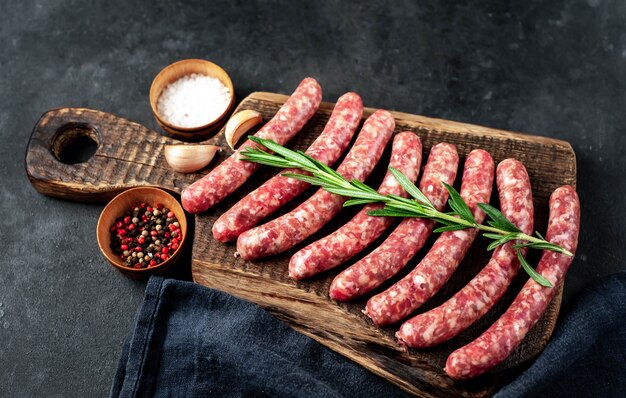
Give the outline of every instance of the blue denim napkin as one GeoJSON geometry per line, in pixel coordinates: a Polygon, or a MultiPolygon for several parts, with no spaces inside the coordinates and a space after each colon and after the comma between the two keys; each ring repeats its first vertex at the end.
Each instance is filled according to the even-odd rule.
{"type": "MultiPolygon", "coordinates": [[[[148,283],[144,300],[136,317],[135,326],[123,348],[110,397],[170,396],[175,397],[272,397],[276,396],[313,397],[398,397],[407,395],[396,387],[356,364],[293,330],[257,306],[216,291],[189,282],[152,277],[148,283]]],[[[626,324],[626,272],[603,279],[581,294],[564,318],[547,348],[527,371],[498,393],[496,397],[626,396],[626,324]]]]}

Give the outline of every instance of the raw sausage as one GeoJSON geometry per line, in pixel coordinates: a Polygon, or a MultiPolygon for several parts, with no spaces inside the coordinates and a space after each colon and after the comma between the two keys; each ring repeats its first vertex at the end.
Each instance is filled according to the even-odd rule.
{"type": "MultiPolygon", "coordinates": [[[[341,196],[319,189],[314,195],[292,211],[280,217],[265,224],[242,233],[237,240],[237,253],[243,258],[248,260],[260,258],[279,253],[292,247],[317,231],[341,210],[343,202],[347,199],[341,196]]],[[[369,175],[379,159],[395,127],[395,122],[392,115],[388,111],[380,110],[370,116],[366,121],[354,145],[342,163],[336,171],[347,179],[356,179],[362,181],[369,175]]]]}
{"type": "MultiPolygon", "coordinates": [[[[404,318],[421,305],[441,288],[461,262],[478,233],[477,229],[456,230],[442,233],[422,261],[404,278],[387,290],[373,297],[367,302],[365,313],[378,325],[384,325],[394,323],[404,318]]],[[[461,192],[461,196],[470,209],[475,219],[479,224],[484,218],[485,214],[478,208],[477,203],[485,203],[489,201],[492,187],[494,168],[493,159],[485,150],[474,150],[468,155],[465,164],[461,192]]]]}
{"type": "MultiPolygon", "coordinates": [[[[520,264],[514,247],[514,241],[496,248],[488,264],[461,290],[445,303],[427,312],[421,314],[404,323],[396,334],[400,344],[415,348],[421,348],[436,345],[457,335],[485,314],[501,298],[520,268],[520,264]]],[[[506,159],[497,166],[496,177],[502,214],[527,235],[533,233],[533,205],[530,181],[524,165],[515,159],[506,159]]]]}
{"type": "MultiPolygon", "coordinates": [[[[234,240],[243,232],[255,226],[262,220],[303,192],[310,184],[295,179],[284,177],[278,174],[242,199],[221,216],[214,224],[212,229],[214,238],[219,241],[226,242],[234,240]]],[[[307,150],[306,154],[325,164],[330,165],[334,164],[347,148],[361,120],[363,108],[361,98],[355,93],[347,93],[339,98],[323,131],[307,150]]],[[[305,173],[299,170],[293,169],[282,171],[288,173],[305,173]]]]}
{"type": "MultiPolygon", "coordinates": [[[[260,166],[259,164],[240,160],[240,154],[243,149],[255,145],[252,141],[246,140],[236,151],[208,174],[192,184],[181,192],[181,201],[184,208],[190,213],[195,214],[205,211],[220,201],[241,186],[260,166]]],[[[282,145],[289,141],[304,125],[313,115],[319,106],[322,97],[321,88],[317,81],[312,78],[305,78],[290,97],[271,120],[258,131],[255,136],[272,140],[282,145]]]]}
{"type": "MultiPolygon", "coordinates": [[[[385,281],[397,273],[421,248],[432,231],[434,224],[431,220],[416,218],[405,218],[381,245],[365,257],[339,274],[332,282],[329,293],[331,298],[342,301],[346,301],[362,295],[381,285],[385,281]]],[[[456,177],[459,159],[455,146],[447,143],[439,143],[431,148],[430,154],[423,173],[419,187],[424,194],[438,210],[442,211],[448,198],[448,193],[442,182],[452,185],[456,177]]]]}
{"type": "MultiPolygon", "coordinates": [[[[553,287],[544,287],[531,279],[527,281],[508,309],[491,327],[475,340],[467,345],[456,350],[448,357],[445,370],[452,379],[468,379],[479,375],[491,369],[510,355],[540,318],[557,291],[574,257],[552,251],[544,250],[536,271],[549,280],[553,287]]],[[[580,206],[578,196],[571,186],[563,186],[554,191],[550,198],[550,212],[546,240],[574,253],[577,247],[580,222],[580,206]]]]}
{"type": "MultiPolygon", "coordinates": [[[[289,264],[289,276],[295,279],[305,278],[335,267],[359,253],[377,238],[393,223],[393,217],[377,217],[367,215],[369,211],[383,208],[382,204],[376,203],[366,205],[355,217],[331,234],[307,246],[293,255],[289,264]]],[[[410,181],[415,182],[420,167],[422,147],[420,139],[412,132],[401,132],[394,137],[390,165],[405,174],[410,181]]],[[[388,170],[377,192],[383,195],[393,194],[406,197],[407,193],[398,182],[388,170]]]]}
{"type": "MultiPolygon", "coordinates": [[[[279,253],[287,250],[317,231],[342,209],[342,205],[346,198],[319,188],[315,194],[292,211],[265,224],[249,230],[241,234],[237,241],[237,252],[242,258],[247,260],[256,259],[279,253]]],[[[395,126],[394,118],[388,111],[378,110],[366,120],[354,145],[336,171],[348,180],[355,179],[362,181],[369,175],[381,156],[385,146],[389,140],[395,126]]]]}
{"type": "MultiPolygon", "coordinates": [[[[441,288],[461,262],[479,231],[475,228],[442,233],[422,261],[404,278],[387,290],[371,298],[367,302],[365,313],[378,325],[384,325],[394,323],[404,318],[421,305],[441,288]]],[[[467,204],[474,216],[476,222],[481,223],[485,215],[478,207],[476,203],[488,203],[492,187],[494,171],[494,164],[490,154],[483,150],[478,149],[470,152],[465,162],[461,192],[461,196],[467,204]]]]}

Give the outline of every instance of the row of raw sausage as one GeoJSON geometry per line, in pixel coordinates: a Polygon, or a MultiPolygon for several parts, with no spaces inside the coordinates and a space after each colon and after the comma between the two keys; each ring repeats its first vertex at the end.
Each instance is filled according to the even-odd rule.
{"type": "MultiPolygon", "coordinates": [[[[495,249],[490,261],[465,287],[440,306],[419,315],[402,324],[396,335],[401,344],[414,348],[421,348],[436,345],[455,336],[464,330],[482,316],[500,299],[519,270],[520,264],[513,246],[516,242],[509,242],[495,249]]],[[[506,159],[499,164],[496,171],[496,179],[501,211],[504,216],[526,234],[533,234],[533,205],[530,181],[525,168],[518,160],[506,159]]]]}
{"type": "MultiPolygon", "coordinates": [[[[305,190],[309,184],[279,174],[248,195],[220,217],[213,226],[214,238],[224,242],[237,239],[237,255],[249,260],[276,254],[289,249],[318,231],[340,211],[346,198],[320,189],[294,210],[256,228],[258,223],[305,190]]],[[[449,355],[445,371],[453,378],[462,379],[473,377],[490,369],[509,355],[540,317],[554,294],[573,258],[550,251],[545,251],[537,268],[554,286],[546,289],[530,279],[505,314],[478,339],[449,355]]],[[[395,336],[404,347],[419,348],[438,344],[455,336],[485,314],[502,296],[520,267],[513,241],[495,249],[490,262],[464,288],[443,304],[404,322],[395,336]]],[[[422,260],[411,272],[388,289],[369,299],[364,311],[376,325],[393,324],[407,317],[438,291],[458,267],[478,233],[477,229],[443,232],[422,260]]],[[[431,220],[413,218],[403,220],[380,246],[338,275],[331,284],[330,296],[337,300],[349,300],[370,292],[400,271],[424,244],[435,225],[431,220]]],[[[368,216],[369,211],[380,208],[382,204],[369,204],[338,230],[298,251],[291,259],[288,273],[295,279],[302,279],[345,263],[374,242],[392,223],[392,218],[368,216]]],[[[183,206],[191,213],[203,212],[237,189],[258,168],[258,164],[241,161],[239,155],[242,149],[255,144],[247,140],[235,153],[206,176],[182,192],[183,206]]],[[[393,115],[380,109],[366,120],[354,144],[336,171],[347,179],[365,180],[378,161],[395,128],[393,115]]],[[[340,97],[324,130],[305,153],[326,165],[332,165],[345,151],[361,120],[363,107],[360,97],[353,92],[340,97]]],[[[533,231],[533,209],[530,182],[524,166],[516,160],[508,159],[498,165],[496,177],[502,213],[525,234],[533,231]]],[[[321,89],[314,79],[306,78],[271,120],[256,135],[284,144],[299,131],[315,112],[321,100],[321,89]]],[[[486,151],[474,150],[466,157],[460,194],[479,224],[486,217],[477,204],[489,202],[494,174],[494,161],[486,151]]],[[[459,158],[454,145],[441,143],[432,147],[419,187],[438,210],[443,211],[448,195],[443,183],[452,184],[455,179],[459,158]]],[[[575,252],[579,227],[579,201],[573,188],[566,186],[556,190],[551,197],[547,240],[575,252]]],[[[395,135],[390,163],[413,181],[417,179],[421,161],[422,144],[415,134],[406,132],[395,135]]],[[[406,192],[388,172],[379,188],[379,193],[405,196],[406,192]]]]}
{"type": "MultiPolygon", "coordinates": [[[[536,271],[552,283],[552,287],[543,287],[530,278],[525,284],[505,313],[486,331],[475,340],[451,353],[447,360],[445,370],[448,375],[455,379],[468,379],[479,375],[491,369],[508,357],[522,341],[528,332],[539,320],[561,284],[574,257],[552,251],[544,250],[536,271]]],[[[546,236],[546,240],[574,253],[577,246],[580,221],[580,204],[576,191],[570,186],[564,186],[555,190],[550,197],[549,221],[546,236]]]]}
{"type": "MultiPolygon", "coordinates": [[[[389,217],[378,217],[367,215],[370,211],[382,208],[382,204],[368,204],[352,219],[334,232],[302,249],[293,255],[289,264],[289,275],[295,279],[305,278],[332,268],[350,259],[368,246],[386,230],[394,220],[389,217]]],[[[420,139],[412,132],[403,132],[396,135],[393,142],[391,159],[389,165],[402,172],[412,182],[416,181],[421,161],[422,146],[420,139]]],[[[398,196],[407,197],[406,192],[392,174],[388,171],[377,191],[383,195],[393,194],[398,196]]]]}
{"type": "MultiPolygon", "coordinates": [[[[336,276],[331,285],[329,293],[332,298],[341,301],[346,301],[363,295],[376,288],[399,272],[422,247],[433,230],[434,222],[428,219],[416,218],[405,218],[382,244],[366,256],[336,276]]],[[[459,159],[455,146],[447,143],[440,143],[432,147],[419,187],[437,210],[442,211],[448,198],[448,193],[442,183],[453,184],[456,176],[459,159]]]]}
{"type": "MultiPolygon", "coordinates": [[[[226,242],[234,240],[242,233],[255,226],[265,218],[302,193],[310,185],[305,182],[291,178],[283,177],[279,173],[242,199],[223,214],[213,225],[213,237],[219,241],[226,242]]],[[[355,93],[347,93],[339,98],[323,131],[304,153],[327,165],[333,165],[344,152],[348,146],[362,118],[363,105],[360,97],[355,93]]],[[[293,172],[305,173],[298,170],[285,170],[285,172],[293,172]]]]}
{"type": "MultiPolygon", "coordinates": [[[[181,194],[181,201],[184,209],[193,214],[204,212],[233,192],[243,184],[261,165],[255,163],[242,161],[239,156],[244,149],[255,145],[252,141],[246,140],[232,155],[216,167],[208,174],[183,190],[181,194]]],[[[282,145],[288,142],[295,134],[299,132],[306,123],[315,113],[321,103],[322,93],[321,87],[314,78],[305,78],[299,85],[294,92],[271,120],[258,131],[255,136],[266,139],[270,139],[282,145]]]]}
{"type": "MultiPolygon", "coordinates": [[[[341,210],[346,198],[320,188],[313,195],[294,210],[267,223],[249,230],[241,234],[237,240],[237,252],[243,259],[252,260],[280,253],[291,248],[311,235],[316,232],[326,224],[341,210]]],[[[361,181],[368,177],[380,158],[387,143],[391,137],[395,126],[394,118],[388,111],[378,110],[367,118],[354,144],[336,171],[348,180],[354,179],[361,181]]]]}
{"type": "MultiPolygon", "coordinates": [[[[368,301],[364,312],[379,326],[391,324],[403,319],[420,306],[441,288],[461,262],[478,233],[478,229],[463,229],[465,230],[443,232],[420,263],[406,276],[387,290],[373,297],[368,301]]],[[[474,150],[466,157],[460,195],[467,204],[474,217],[478,223],[482,222],[485,215],[478,207],[478,203],[488,203],[491,193],[494,171],[494,164],[490,155],[485,150],[474,150]]]]}

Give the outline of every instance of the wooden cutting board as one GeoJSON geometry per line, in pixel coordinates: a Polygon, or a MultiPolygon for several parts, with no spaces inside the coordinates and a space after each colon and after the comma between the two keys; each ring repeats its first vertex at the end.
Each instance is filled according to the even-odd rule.
{"type": "MultiPolygon", "coordinates": [[[[378,328],[361,313],[367,298],[348,303],[338,303],[328,298],[329,284],[342,267],[305,281],[295,282],[287,276],[288,259],[298,249],[332,231],[351,218],[358,209],[344,209],[332,223],[293,250],[264,260],[249,262],[234,257],[235,244],[222,244],[212,238],[211,227],[216,218],[243,196],[279,171],[271,168],[263,168],[238,191],[206,213],[196,216],[192,253],[192,274],[196,282],[256,303],[297,330],[358,363],[409,392],[419,396],[434,397],[442,396],[479,397],[491,395],[523,370],[544,348],[555,326],[562,296],[562,286],[542,318],[510,357],[493,371],[471,381],[455,382],[443,373],[446,358],[452,351],[476,338],[504,312],[527,278],[523,271],[500,302],[478,322],[459,336],[435,348],[403,352],[393,336],[398,327],[378,328]]],[[[45,113],[33,130],[26,154],[26,170],[31,183],[43,194],[79,201],[103,201],[130,187],[151,185],[178,192],[232,153],[223,140],[223,130],[207,142],[226,149],[203,173],[186,175],[173,172],[168,168],[163,156],[163,145],[178,142],[134,123],[100,111],[64,108],[45,113]],[[86,162],[70,164],[61,162],[76,142],[97,142],[95,154],[86,162]]],[[[543,232],[547,224],[548,197],[559,185],[576,183],[576,164],[574,152],[568,142],[395,112],[396,132],[408,130],[416,132],[422,140],[425,160],[432,145],[444,141],[456,144],[462,160],[473,148],[489,150],[496,162],[514,156],[526,165],[532,182],[535,207],[536,229],[543,232]]],[[[417,311],[422,312],[441,304],[467,283],[489,260],[486,239],[478,238],[457,271],[440,292],[417,311]]],[[[257,92],[245,97],[236,110],[253,109],[262,113],[267,122],[288,97],[280,94],[257,92]]],[[[305,149],[322,130],[333,108],[332,103],[323,103],[317,113],[289,144],[291,148],[305,149]]],[[[376,187],[384,174],[390,154],[389,147],[368,182],[376,187]]],[[[379,292],[404,275],[421,259],[435,238],[433,237],[400,275],[373,293],[379,292]]],[[[313,192],[312,187],[303,196],[281,210],[281,214],[293,208],[313,192]]],[[[491,204],[498,205],[494,188],[491,204]]],[[[375,109],[365,108],[364,119],[375,109]]],[[[539,254],[534,252],[529,259],[536,262],[539,254]]]]}

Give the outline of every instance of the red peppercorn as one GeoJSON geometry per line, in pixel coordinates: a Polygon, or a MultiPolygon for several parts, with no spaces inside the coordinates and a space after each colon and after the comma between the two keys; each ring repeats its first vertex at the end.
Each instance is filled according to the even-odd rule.
{"type": "Polygon", "coordinates": [[[179,249],[182,239],[181,229],[174,212],[167,209],[161,202],[152,207],[145,203],[135,206],[131,206],[121,217],[117,218],[110,228],[112,242],[111,246],[115,253],[128,267],[139,269],[157,266],[171,257],[174,252],[179,249]],[[136,257],[130,256],[131,251],[136,257]],[[159,244],[150,246],[153,242],[159,244]]]}

